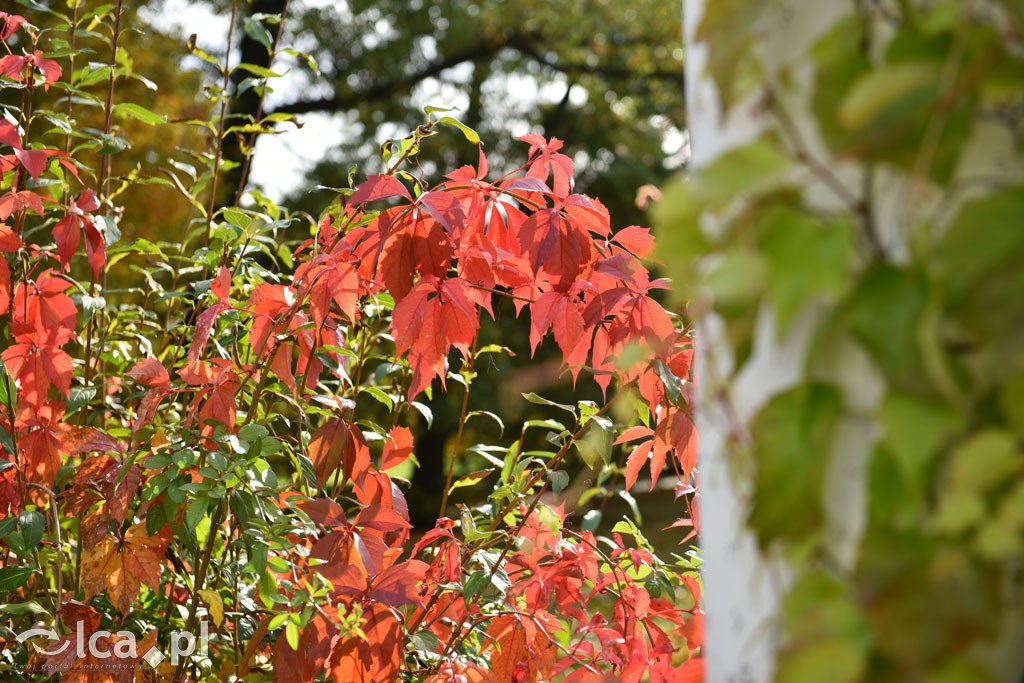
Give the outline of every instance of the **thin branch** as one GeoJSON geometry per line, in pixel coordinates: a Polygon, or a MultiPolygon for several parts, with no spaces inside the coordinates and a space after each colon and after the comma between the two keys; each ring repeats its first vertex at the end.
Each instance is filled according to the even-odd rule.
{"type": "Polygon", "coordinates": [[[310,100],[301,100],[280,106],[273,113],[300,114],[325,111],[332,112],[348,110],[366,102],[385,100],[398,93],[407,91],[425,79],[438,75],[443,71],[466,62],[477,61],[493,55],[505,48],[510,48],[542,65],[568,75],[593,74],[614,78],[633,78],[663,80],[684,84],[683,69],[655,69],[645,72],[606,63],[589,64],[585,62],[566,62],[546,56],[535,44],[536,36],[529,34],[513,34],[505,38],[484,40],[477,44],[437,60],[405,76],[389,80],[379,81],[361,89],[339,92],[327,97],[310,100]]]}

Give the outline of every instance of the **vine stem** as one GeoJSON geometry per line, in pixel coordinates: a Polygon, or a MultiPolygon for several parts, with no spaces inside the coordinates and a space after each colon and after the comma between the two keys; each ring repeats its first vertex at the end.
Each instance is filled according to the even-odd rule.
{"type": "MultiPolygon", "coordinates": [[[[76,53],[76,44],[79,4],[75,3],[73,10],[70,40],[70,48],[68,78],[68,83],[69,89],[72,85],[72,80],[74,72],[74,65],[76,53]]],[[[66,116],[70,127],[72,113],[72,99],[71,92],[69,90],[66,112],[66,116]]],[[[65,135],[65,143],[64,150],[65,154],[69,154],[70,150],[71,136],[71,130],[65,135]]],[[[65,187],[65,196],[66,198],[70,195],[65,187]]]]}
{"type": "MultiPolygon", "coordinates": [[[[113,100],[116,76],[116,58],[120,33],[120,21],[122,9],[122,0],[117,0],[115,11],[111,48],[111,60],[104,114],[104,135],[109,137],[112,130],[112,120],[113,100]]],[[[92,363],[93,343],[93,334],[97,326],[97,313],[93,313],[89,318],[86,330],[85,363],[84,368],[84,382],[86,386],[90,385],[93,373],[92,363]]],[[[100,169],[100,177],[97,188],[103,200],[101,211],[107,216],[109,209],[106,202],[109,192],[109,183],[112,166],[112,155],[108,154],[103,160],[100,169]]],[[[93,269],[90,284],[90,296],[95,296],[99,278],[93,269]]],[[[97,393],[102,405],[106,399],[105,383],[101,380],[97,393]]],[[[79,419],[80,426],[84,426],[88,411],[83,410],[79,419]]],[[[106,268],[104,263],[102,270],[102,279],[106,282],[106,268]]],[[[101,417],[104,411],[100,410],[101,417]]]]}
{"type": "MultiPolygon", "coordinates": [[[[466,381],[458,427],[444,487],[438,517],[444,517],[451,485],[455,465],[459,452],[467,413],[471,382],[470,378],[466,376],[466,381]]],[[[472,351],[468,363],[468,374],[472,374],[476,358],[479,338],[479,333],[474,339],[472,351]]]]}
{"type": "Polygon", "coordinates": [[[20,457],[20,449],[18,445],[16,422],[16,416],[14,408],[14,399],[17,390],[13,380],[6,371],[4,375],[5,388],[7,396],[7,401],[5,405],[8,413],[11,430],[13,453],[15,460],[17,478],[19,486],[19,494],[22,501],[26,499],[27,494],[25,476],[20,457]]]}
{"type": "MultiPolygon", "coordinates": [[[[184,632],[190,633],[194,630],[197,618],[198,605],[200,597],[199,593],[203,588],[220,528],[223,521],[226,504],[222,502],[218,506],[213,518],[210,529],[210,535],[198,568],[193,585],[193,593],[189,609],[189,613],[184,632]]],[[[172,679],[173,683],[180,681],[185,667],[185,661],[180,661],[172,679]]]]}
{"type": "Polygon", "coordinates": [[[217,137],[211,182],[210,198],[206,218],[206,242],[208,247],[211,237],[212,220],[215,206],[218,180],[218,174],[221,160],[228,95],[228,90],[230,79],[230,55],[237,12],[238,0],[233,0],[224,62],[220,112],[217,137]]]}
{"type": "MultiPolygon", "coordinates": [[[[108,82],[107,96],[105,106],[104,134],[110,136],[112,129],[112,114],[116,67],[116,56],[118,47],[120,31],[120,22],[122,7],[122,0],[117,0],[115,11],[112,45],[111,70],[108,82]]],[[[101,169],[102,177],[99,188],[105,197],[108,192],[111,169],[112,155],[107,154],[101,169]]]]}
{"type": "Polygon", "coordinates": [[[60,520],[56,495],[49,487],[29,481],[28,486],[45,492],[50,497],[56,541],[56,575],[55,579],[56,595],[54,602],[54,612],[55,628],[59,634],[61,628],[59,610],[62,599],[63,587],[63,564],[62,541],[60,527],[60,520]]]}

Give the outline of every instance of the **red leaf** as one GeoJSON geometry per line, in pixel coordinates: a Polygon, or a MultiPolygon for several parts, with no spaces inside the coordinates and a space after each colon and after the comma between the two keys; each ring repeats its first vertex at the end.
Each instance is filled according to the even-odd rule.
{"type": "Polygon", "coordinates": [[[356,265],[330,257],[319,256],[313,261],[299,268],[295,277],[296,282],[308,283],[311,308],[316,326],[319,330],[330,315],[330,307],[332,300],[344,314],[353,322],[358,319],[358,308],[360,292],[360,277],[356,265]]]}
{"type": "Polygon", "coordinates": [[[532,214],[521,226],[518,234],[521,245],[536,273],[551,278],[559,290],[568,291],[582,272],[585,265],[591,261],[595,251],[591,237],[574,222],[555,209],[541,209],[532,214]]]}
{"type": "Polygon", "coordinates": [[[652,491],[664,466],[666,454],[672,449],[681,467],[684,480],[688,476],[696,465],[697,457],[697,446],[696,431],[690,419],[682,411],[676,410],[663,417],[655,431],[654,445],[651,462],[652,491]]]}
{"type": "Polygon", "coordinates": [[[458,236],[465,221],[465,217],[459,200],[448,192],[434,190],[421,195],[418,201],[432,214],[436,221],[445,227],[451,234],[458,236]]]}
{"type": "Polygon", "coordinates": [[[369,452],[358,427],[349,425],[340,418],[334,418],[325,423],[313,436],[309,445],[309,452],[317,477],[319,485],[323,487],[334,473],[341,467],[341,483],[358,476],[369,467],[369,452]]]}
{"type": "MultiPolygon", "coordinates": [[[[360,595],[366,592],[368,585],[368,579],[365,569],[359,564],[344,564],[329,561],[325,564],[315,565],[316,571],[330,581],[335,595],[360,595]]],[[[322,559],[320,552],[312,552],[311,556],[322,559]]],[[[334,536],[335,539],[341,536],[334,536]]]]}
{"type": "Polygon", "coordinates": [[[68,214],[54,225],[52,232],[58,249],[59,259],[62,267],[66,269],[69,265],[72,258],[79,248],[81,240],[81,220],[76,216],[68,214]]]}
{"type": "Polygon", "coordinates": [[[633,293],[629,289],[622,287],[616,287],[601,292],[589,302],[584,312],[584,319],[587,326],[593,326],[608,316],[616,314],[629,300],[633,293]]]}
{"type": "Polygon", "coordinates": [[[196,326],[187,355],[188,365],[192,365],[196,363],[201,355],[207,343],[212,330],[213,325],[222,308],[222,304],[218,303],[211,307],[204,310],[198,317],[196,322],[196,326]]]}
{"type": "Polygon", "coordinates": [[[388,439],[384,447],[380,469],[387,470],[397,466],[405,462],[413,450],[414,445],[412,433],[408,428],[402,427],[395,427],[389,432],[388,439]]]}
{"type": "Polygon", "coordinates": [[[143,385],[153,387],[160,387],[170,390],[171,386],[169,373],[161,362],[152,356],[138,361],[134,366],[127,374],[131,378],[143,385]]]}
{"type": "Polygon", "coordinates": [[[58,63],[54,60],[42,57],[42,51],[36,50],[33,56],[37,69],[44,76],[44,90],[48,91],[49,85],[59,80],[62,72],[58,63]]]}
{"type": "Polygon", "coordinates": [[[85,212],[93,212],[100,208],[100,204],[94,191],[90,189],[87,189],[81,193],[75,204],[78,208],[85,212]]]}
{"type": "Polygon", "coordinates": [[[14,344],[2,353],[2,357],[9,373],[16,379],[26,401],[35,406],[45,402],[48,389],[52,385],[68,397],[72,378],[73,366],[71,356],[55,346],[42,347],[26,344],[14,344]]]}
{"type": "Polygon", "coordinates": [[[415,215],[406,214],[395,223],[384,246],[380,266],[382,279],[397,302],[406,296],[412,287],[416,273],[442,278],[446,276],[454,251],[450,240],[439,223],[429,216],[416,211],[415,215]]]}
{"type": "Polygon", "coordinates": [[[373,579],[367,596],[375,601],[396,607],[400,607],[409,604],[419,606],[423,604],[418,594],[417,585],[423,578],[428,568],[426,563],[416,560],[409,560],[385,569],[373,579]]]}
{"type": "Polygon", "coordinates": [[[353,526],[370,528],[383,532],[396,531],[411,528],[411,524],[393,509],[377,505],[372,505],[361,510],[353,522],[353,526]]]}
{"type": "Polygon", "coordinates": [[[630,441],[642,438],[648,438],[654,435],[654,431],[648,427],[641,425],[637,425],[627,429],[614,441],[614,445],[618,445],[630,441]]]}
{"type": "Polygon", "coordinates": [[[15,154],[22,166],[26,169],[33,179],[33,181],[37,181],[39,176],[45,169],[47,162],[47,154],[42,150],[30,150],[16,149],[15,154]]]}
{"type": "Polygon", "coordinates": [[[549,195],[553,194],[550,188],[543,182],[537,178],[527,177],[523,177],[514,179],[502,188],[504,191],[512,191],[516,190],[541,193],[549,195]]]}
{"type": "Polygon", "coordinates": [[[410,399],[428,387],[433,379],[443,372],[445,357],[448,347],[444,339],[440,298],[428,296],[435,290],[434,283],[422,279],[411,292],[396,305],[392,317],[392,327],[398,355],[409,351],[409,361],[413,371],[409,392],[410,399]]]}
{"type": "Polygon", "coordinates": [[[402,631],[400,623],[388,607],[378,603],[371,603],[364,608],[364,622],[361,628],[367,639],[355,637],[339,639],[328,661],[328,674],[336,681],[372,681],[376,683],[392,683],[397,680],[402,662],[402,631]]]}
{"type": "Polygon", "coordinates": [[[385,175],[371,175],[364,183],[360,184],[350,196],[347,204],[353,205],[390,197],[401,196],[411,201],[411,196],[405,186],[396,177],[385,175]]]}
{"type": "MultiPolygon", "coordinates": [[[[0,117],[0,143],[8,145],[15,149],[21,149],[20,135],[16,126],[6,119],[0,117]]],[[[3,35],[3,40],[6,40],[7,36],[3,35]]]]}
{"type": "Polygon", "coordinates": [[[654,239],[649,228],[644,228],[637,226],[631,226],[621,229],[611,238],[639,258],[645,258],[654,250],[654,239]]]}
{"type": "Polygon", "coordinates": [[[202,422],[211,419],[225,426],[229,431],[233,431],[236,425],[237,413],[237,403],[235,399],[235,395],[238,389],[238,383],[230,380],[216,384],[200,410],[199,417],[202,422]]]}
{"type": "Polygon", "coordinates": [[[26,57],[10,54],[0,58],[0,72],[12,79],[16,81],[22,81],[24,78],[24,68],[26,57]]]}
{"type": "Polygon", "coordinates": [[[23,242],[13,230],[10,226],[0,223],[0,252],[13,252],[25,247],[23,242]]]}
{"type": "Polygon", "coordinates": [[[550,174],[553,178],[553,187],[556,195],[562,197],[567,196],[571,190],[572,178],[574,171],[573,161],[567,156],[556,151],[563,147],[562,141],[554,137],[547,141],[542,136],[535,134],[528,134],[517,138],[530,144],[529,156],[534,159],[526,175],[530,177],[546,180],[550,174]]]}
{"type": "Polygon", "coordinates": [[[487,630],[496,643],[498,650],[491,655],[490,668],[493,680],[519,683],[536,680],[534,673],[534,667],[531,662],[533,658],[528,649],[526,637],[522,626],[515,616],[502,616],[493,620],[487,630]]]}
{"type": "Polygon", "coordinates": [[[647,462],[652,451],[653,441],[645,441],[635,447],[629,456],[626,465],[625,485],[627,492],[636,481],[640,471],[647,462]]]}
{"type": "Polygon", "coordinates": [[[591,335],[588,331],[583,315],[579,311],[575,298],[556,291],[543,293],[531,306],[531,347],[534,351],[549,328],[553,328],[555,340],[563,354],[564,363],[571,366],[581,365],[585,360],[590,348],[591,335]]]}
{"type": "Polygon", "coordinates": [[[65,434],[62,440],[65,451],[70,455],[79,455],[92,452],[110,452],[123,454],[123,446],[117,439],[98,429],[90,427],[84,427],[76,429],[65,434]]]}
{"type": "Polygon", "coordinates": [[[231,286],[231,272],[223,265],[219,268],[218,273],[211,286],[211,290],[217,299],[226,303],[229,297],[231,286]]]}
{"type": "Polygon", "coordinates": [[[90,218],[85,217],[82,222],[86,245],[87,259],[95,275],[98,277],[104,266],[106,261],[105,246],[105,239],[102,233],[98,229],[90,218]]]}
{"type": "Polygon", "coordinates": [[[72,284],[63,278],[51,275],[52,271],[48,270],[41,274],[34,284],[30,282],[28,288],[22,283],[18,285],[14,298],[12,328],[16,341],[40,345],[62,345],[73,338],[78,312],[71,298],[63,292],[72,284]]]}
{"type": "Polygon", "coordinates": [[[593,266],[596,271],[640,288],[646,286],[649,280],[646,270],[635,257],[625,253],[620,253],[611,257],[597,261],[593,266]]]}
{"type": "Polygon", "coordinates": [[[7,313],[9,308],[11,293],[10,270],[6,258],[0,257],[0,315],[7,313]]]}

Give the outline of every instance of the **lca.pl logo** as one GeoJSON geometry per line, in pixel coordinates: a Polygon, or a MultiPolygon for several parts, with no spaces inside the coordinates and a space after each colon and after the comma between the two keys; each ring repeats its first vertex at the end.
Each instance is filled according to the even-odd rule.
{"type": "MultiPolygon", "coordinates": [[[[138,657],[136,636],[129,631],[121,631],[113,632],[101,630],[86,635],[83,621],[77,621],[74,639],[63,639],[62,643],[49,646],[45,648],[35,642],[31,643],[37,652],[47,656],[57,656],[63,654],[74,644],[77,660],[85,659],[87,655],[96,660],[115,659],[134,659],[138,657]],[[114,635],[118,638],[111,649],[104,646],[114,635]]],[[[200,626],[200,634],[198,638],[192,633],[184,631],[171,631],[170,636],[170,664],[175,665],[196,653],[198,643],[200,656],[206,656],[209,638],[207,621],[201,621],[200,626]]],[[[33,628],[19,634],[15,637],[20,644],[34,638],[45,637],[50,641],[61,642],[61,638],[54,629],[33,628]]],[[[142,658],[150,667],[155,668],[169,657],[154,645],[142,658]]]]}

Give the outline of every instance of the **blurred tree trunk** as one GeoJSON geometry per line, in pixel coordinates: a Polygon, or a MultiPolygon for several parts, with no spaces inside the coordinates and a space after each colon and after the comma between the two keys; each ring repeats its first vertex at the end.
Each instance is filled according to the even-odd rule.
{"type": "MultiPolygon", "coordinates": [[[[247,177],[254,159],[247,166],[246,161],[245,145],[256,140],[256,136],[232,134],[225,139],[223,145],[223,158],[230,168],[225,171],[218,190],[218,204],[222,206],[234,202],[236,197],[242,193],[243,174],[247,177]]],[[[265,68],[270,68],[271,57],[267,48],[243,30],[246,20],[260,14],[280,16],[285,9],[287,0],[256,0],[246,5],[247,14],[241,17],[237,29],[242,37],[239,47],[239,60],[231,60],[231,64],[246,63],[265,68]]],[[[257,88],[249,88],[231,99],[228,126],[255,121],[260,109],[261,96],[257,88]]],[[[253,75],[243,69],[236,69],[231,76],[233,92],[237,93],[242,82],[253,75]]],[[[265,24],[271,35],[276,35],[277,24],[265,24]]]]}
{"type": "MultiPolygon", "coordinates": [[[[980,245],[1018,225],[1022,200],[1018,122],[1009,127],[986,111],[970,109],[970,136],[954,128],[947,110],[929,101],[920,118],[909,89],[898,81],[900,46],[930,44],[916,31],[938,15],[932,10],[894,24],[875,4],[812,0],[742,0],[726,5],[710,0],[684,1],[687,101],[691,156],[686,180],[665,193],[659,246],[675,281],[694,287],[698,345],[701,545],[708,682],[909,680],[1020,680],[1024,662],[1019,543],[993,562],[965,530],[962,537],[942,529],[934,502],[917,493],[919,486],[961,516],[973,501],[995,517],[986,499],[953,498],[952,487],[964,462],[981,462],[951,435],[973,444],[1012,423],[987,405],[1013,364],[967,361],[955,382],[933,369],[962,362],[955,338],[946,336],[963,314],[946,297],[960,273],[947,263],[970,262],[969,239],[957,243],[959,222],[976,232],[980,245]],[[771,234],[764,217],[774,210],[791,210],[786,216],[841,216],[850,229],[859,268],[838,268],[850,298],[805,297],[787,322],[783,287],[745,286],[739,271],[709,268],[738,254],[772,264],[771,237],[799,235],[793,221],[771,234]],[[960,210],[989,193],[1017,191],[1013,210],[977,218],[960,210]],[[928,309],[896,303],[892,317],[878,313],[916,285],[919,267],[931,277],[928,309]],[[836,313],[847,315],[859,304],[886,341],[874,348],[836,313]],[[832,115],[864,103],[868,92],[873,108],[835,133],[832,115]],[[701,267],[744,294],[701,283],[701,267]],[[958,162],[945,180],[935,166],[942,152],[958,162]],[[954,195],[957,183],[987,178],[970,196],[954,195]],[[921,414],[951,416],[940,428],[915,417],[921,414]],[[857,75],[837,87],[834,75],[842,67],[857,75]],[[913,458],[901,458],[899,439],[913,444],[913,458]],[[892,348],[909,349],[896,363],[883,354],[892,348]],[[892,151],[901,144],[909,150],[910,164],[892,151]],[[936,571],[955,555],[957,569],[936,571]],[[1005,592],[994,599],[984,592],[994,586],[1005,592]],[[770,201],[760,194],[762,185],[776,192],[770,201]],[[751,171],[750,160],[772,158],[751,171]],[[891,274],[885,287],[870,288],[891,274]]],[[[964,81],[945,75],[950,50],[935,50],[927,77],[937,102],[970,102],[1011,68],[992,69],[992,45],[982,58],[969,51],[955,56],[964,81]]],[[[987,19],[950,3],[959,13],[941,29],[964,43],[995,33],[987,19]]],[[[1000,306],[1019,300],[1020,278],[1009,282],[996,258],[976,267],[1000,286],[1000,306]]],[[[782,278],[800,268],[770,265],[782,278]]],[[[1018,307],[994,320],[1015,319],[1018,307]]],[[[993,339],[1001,328],[986,321],[993,339]]],[[[804,244],[799,256],[814,259],[804,244]]],[[[898,3],[907,9],[928,3],[898,3]]]]}

